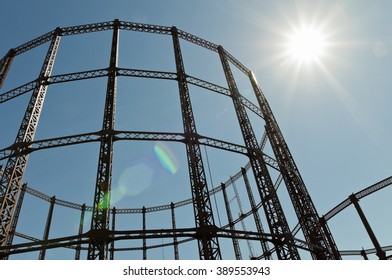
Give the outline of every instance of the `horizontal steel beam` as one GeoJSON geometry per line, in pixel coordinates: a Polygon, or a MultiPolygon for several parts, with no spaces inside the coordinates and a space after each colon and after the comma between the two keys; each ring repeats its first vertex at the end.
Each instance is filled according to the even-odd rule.
{"type": "Polygon", "coordinates": [[[191,34],[181,30],[178,30],[178,34],[179,38],[180,38],[187,41],[213,51],[216,52],[218,51],[218,45],[210,42],[206,40],[191,34]]]}
{"type": "Polygon", "coordinates": [[[120,21],[120,25],[119,28],[123,30],[152,33],[158,34],[171,35],[171,27],[165,26],[156,25],[139,23],[123,21],[120,21]]]}
{"type": "Polygon", "coordinates": [[[61,32],[60,34],[63,36],[74,35],[89,33],[94,32],[104,31],[113,29],[114,25],[114,21],[107,21],[109,22],[104,22],[87,24],[60,28],[61,32]]]}
{"type": "MultiPolygon", "coordinates": [[[[158,229],[136,230],[126,230],[116,231],[106,230],[90,231],[84,234],[52,239],[46,240],[42,240],[11,245],[2,247],[0,253],[0,257],[3,257],[14,254],[38,251],[44,248],[48,249],[73,246],[79,244],[87,244],[90,238],[105,238],[112,242],[122,240],[152,239],[171,238],[175,237],[179,238],[184,237],[190,237],[195,238],[198,233],[198,229],[194,228],[179,228],[175,229],[169,228],[171,229],[158,229]]],[[[226,230],[215,227],[211,229],[213,234],[219,237],[231,238],[235,235],[238,239],[244,239],[257,240],[264,239],[272,242],[272,237],[268,234],[262,234],[255,232],[226,230]]]]}
{"type": "Polygon", "coordinates": [[[38,87],[39,86],[39,82],[36,80],[30,82],[20,86],[14,89],[8,91],[4,93],[0,94],[0,103],[3,103],[17,97],[26,93],[38,87]]]}
{"type": "MultiPolygon", "coordinates": [[[[392,176],[391,176],[376,183],[354,194],[353,196],[358,199],[358,200],[367,196],[373,193],[391,185],[392,185],[392,176]]],[[[346,208],[353,203],[352,202],[349,197],[328,212],[323,216],[326,221],[327,221],[346,208]]]]}
{"type": "MultiPolygon", "coordinates": [[[[363,252],[367,254],[376,254],[377,252],[375,248],[370,248],[372,249],[360,250],[343,250],[339,251],[342,256],[346,256],[361,255],[363,254],[363,252]]],[[[380,248],[385,252],[390,251],[392,251],[392,244],[391,246],[386,246],[380,248]]]]}
{"type": "Polygon", "coordinates": [[[21,45],[15,48],[14,47],[15,55],[15,56],[19,55],[23,53],[41,45],[47,42],[51,41],[56,31],[57,30],[53,30],[40,36],[21,45]]]}
{"type": "MultiPolygon", "coordinates": [[[[0,103],[3,103],[17,97],[29,92],[36,88],[42,84],[48,85],[90,79],[105,77],[109,75],[110,71],[107,67],[104,69],[100,69],[77,72],[66,74],[54,75],[45,79],[44,81],[35,80],[1,94],[0,95],[0,103]]],[[[118,68],[115,70],[117,76],[121,76],[158,79],[173,80],[177,80],[177,74],[172,72],[155,71],[136,69],[118,68]]],[[[189,83],[202,88],[225,95],[230,97],[228,89],[200,79],[188,75],[187,82],[189,83]]],[[[254,104],[243,96],[239,96],[243,105],[260,117],[263,118],[261,110],[254,104]]]]}

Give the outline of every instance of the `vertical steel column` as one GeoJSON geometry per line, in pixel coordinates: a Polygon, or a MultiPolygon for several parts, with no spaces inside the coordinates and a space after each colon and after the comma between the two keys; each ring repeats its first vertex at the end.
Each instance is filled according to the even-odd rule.
{"type": "Polygon", "coordinates": [[[271,233],[275,239],[275,248],[279,259],[301,259],[295,246],[293,237],[279,200],[274,188],[267,166],[262,156],[261,151],[245,109],[240,99],[240,94],[237,87],[227,59],[226,52],[221,45],[218,50],[223,68],[229,88],[245,144],[248,149],[250,161],[263,206],[267,219],[271,233]]]}
{"type": "Polygon", "coordinates": [[[333,240],[332,236],[327,236],[331,233],[323,230],[319,220],[319,216],[302,179],[292,156],[267,101],[252,72],[249,72],[248,75],[266,123],[266,130],[277,161],[281,167],[281,171],[290,197],[297,216],[301,225],[305,239],[309,243],[325,249],[323,250],[315,250],[310,253],[314,259],[341,259],[334,241],[332,244],[329,240],[333,240]]]}
{"type": "MultiPolygon", "coordinates": [[[[83,233],[84,219],[85,214],[86,206],[85,204],[82,205],[81,214],[79,228],[78,234],[79,236],[83,233]]],[[[75,256],[75,260],[80,260],[81,242],[81,238],[79,237],[78,240],[79,241],[76,248],[75,256]]]]}
{"type": "Polygon", "coordinates": [[[48,213],[46,224],[43,236],[43,241],[45,241],[45,245],[44,243],[43,248],[40,252],[39,256],[39,260],[43,260],[45,259],[46,251],[47,241],[49,237],[49,234],[52,220],[54,207],[56,199],[54,195],[51,199],[50,203],[50,207],[48,213]]]}
{"type": "MultiPolygon", "coordinates": [[[[15,152],[18,152],[20,144],[33,141],[46,94],[47,89],[46,80],[51,74],[53,68],[54,62],[60,41],[61,29],[57,28],[53,37],[38,78],[39,84],[34,90],[32,94],[15,140],[15,152]]],[[[22,183],[23,177],[27,164],[28,158],[28,154],[27,154],[16,157],[9,158],[3,173],[0,183],[0,247],[6,245],[8,239],[8,235],[11,234],[11,223],[14,213],[17,199],[22,183]]]]}
{"type": "Polygon", "coordinates": [[[341,259],[340,253],[334,240],[331,231],[330,233],[330,229],[324,216],[323,216],[319,218],[320,224],[323,230],[326,234],[327,235],[325,235],[328,241],[328,244],[335,244],[335,245],[331,247],[332,252],[333,256],[335,256],[336,259],[341,259]]]}
{"type": "Polygon", "coordinates": [[[1,89],[4,83],[9,70],[15,55],[15,53],[14,49],[10,49],[8,53],[6,55],[0,62],[0,89],[1,89]]]}
{"type": "Polygon", "coordinates": [[[8,235],[7,242],[7,246],[12,245],[13,238],[15,233],[18,221],[20,214],[21,209],[23,204],[24,196],[27,188],[27,184],[23,184],[19,195],[18,200],[13,217],[11,224],[10,231],[11,234],[8,235]]]}
{"type": "Polygon", "coordinates": [[[362,247],[361,254],[361,255],[364,259],[365,260],[369,260],[366,252],[362,247]]]}
{"type": "MultiPolygon", "coordinates": [[[[242,205],[238,191],[238,190],[234,181],[232,177],[230,177],[230,183],[232,184],[235,195],[239,208],[240,212],[239,217],[242,217],[244,214],[243,210],[242,205]]],[[[246,240],[248,247],[250,255],[250,259],[253,259],[255,255],[254,252],[253,247],[250,240],[246,240]]],[[[241,219],[242,230],[247,231],[245,223],[243,219],[241,219]]]]}
{"type": "Polygon", "coordinates": [[[143,238],[143,260],[147,260],[147,251],[146,234],[146,209],[143,205],[142,212],[142,218],[143,234],[142,232],[143,238]]]}
{"type": "MultiPolygon", "coordinates": [[[[8,246],[12,245],[13,240],[17,225],[20,214],[21,208],[22,207],[25,193],[26,192],[27,184],[23,184],[18,199],[13,217],[11,224],[10,230],[10,234],[7,237],[6,246],[8,246]]],[[[9,256],[7,256],[2,259],[7,260],[9,256]]],[[[6,251],[9,252],[9,250],[6,251]]],[[[0,170],[1,172],[1,167],[0,170]]]]}
{"type": "Polygon", "coordinates": [[[199,253],[200,259],[208,260],[221,259],[218,239],[216,236],[217,228],[215,224],[210,199],[205,172],[203,164],[201,151],[198,141],[198,136],[191,103],[181,51],[177,28],[172,26],[172,34],[178,81],[182,114],[187,155],[190,180],[197,232],[196,237],[198,241],[199,253]]]}
{"type": "MultiPolygon", "coordinates": [[[[116,212],[116,208],[115,206],[112,210],[112,222],[111,220],[112,224],[112,232],[116,231],[115,230],[115,224],[116,212]]],[[[110,254],[110,260],[114,260],[114,242],[112,239],[111,243],[110,254]]]]}
{"type": "MultiPolygon", "coordinates": [[[[252,209],[252,212],[256,226],[256,228],[259,234],[264,234],[264,229],[263,229],[261,221],[255,201],[251,188],[247,174],[245,168],[241,168],[241,171],[242,175],[245,185],[249,199],[250,204],[252,209]]],[[[262,240],[260,240],[261,245],[263,252],[264,258],[270,260],[268,259],[272,259],[269,247],[266,241],[262,240]]]]}
{"type": "Polygon", "coordinates": [[[90,239],[88,251],[88,260],[101,259],[99,260],[107,259],[108,249],[108,243],[110,212],[110,198],[112,178],[113,143],[113,134],[115,122],[116,94],[117,69],[118,53],[118,42],[120,21],[116,20],[114,22],[110,61],[106,97],[102,130],[104,134],[101,141],[95,191],[92,217],[91,224],[90,239]]]}
{"type": "Polygon", "coordinates": [[[374,246],[376,250],[376,254],[379,258],[381,260],[387,260],[386,253],[382,249],[365,215],[361,207],[360,207],[358,198],[353,194],[349,196],[350,201],[353,203],[362,222],[374,246]]]}
{"type": "Polygon", "coordinates": [[[174,250],[174,254],[175,260],[179,260],[178,242],[175,230],[176,230],[176,226],[174,204],[175,203],[171,202],[171,212],[172,222],[173,234],[174,234],[173,238],[174,250]]]}
{"type": "MultiPolygon", "coordinates": [[[[235,226],[234,226],[232,214],[230,205],[226,190],[226,185],[223,183],[221,183],[221,187],[225,204],[225,206],[229,223],[230,229],[233,231],[235,231],[235,226]]],[[[231,239],[232,239],[234,251],[235,252],[236,260],[242,260],[242,257],[239,245],[238,239],[237,239],[235,234],[233,234],[231,239]]]]}

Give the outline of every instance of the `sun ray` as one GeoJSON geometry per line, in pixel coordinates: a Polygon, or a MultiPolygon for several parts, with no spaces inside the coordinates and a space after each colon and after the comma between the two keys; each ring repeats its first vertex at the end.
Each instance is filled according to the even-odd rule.
{"type": "Polygon", "coordinates": [[[338,78],[329,71],[327,67],[321,63],[317,66],[319,66],[323,74],[326,78],[333,90],[331,92],[335,93],[347,109],[352,117],[353,118],[365,137],[372,143],[374,147],[377,147],[379,143],[379,139],[377,139],[372,135],[379,135],[376,133],[375,124],[372,122],[370,114],[366,113],[366,109],[360,107],[360,105],[356,103],[349,92],[338,79],[338,78]]]}

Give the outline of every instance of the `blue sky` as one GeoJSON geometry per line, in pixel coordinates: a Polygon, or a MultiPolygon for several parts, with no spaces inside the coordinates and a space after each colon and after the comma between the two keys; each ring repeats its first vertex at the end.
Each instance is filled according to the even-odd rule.
{"type": "MultiPolygon", "coordinates": [[[[392,3],[387,1],[76,1],[8,1],[2,4],[3,15],[0,19],[0,56],[6,55],[8,50],[55,28],[118,19],[128,21],[173,26],[222,46],[254,72],[268,100],[320,215],[324,214],[352,193],[390,176],[392,151],[388,144],[392,135],[390,107],[391,102],[392,30],[390,15],[392,3]],[[322,30],[326,46],[318,62],[298,64],[292,56],[286,55],[288,38],[301,26],[311,26],[322,30]]],[[[153,143],[117,142],[113,175],[113,188],[119,195],[115,204],[121,208],[130,208],[163,204],[190,198],[184,146],[178,143],[153,143]],[[175,171],[166,169],[157,156],[157,148],[167,150],[175,165],[175,171]],[[137,185],[134,191],[122,191],[122,184],[137,185]],[[143,179],[134,179],[136,174],[143,174],[143,179]]],[[[99,144],[95,143],[33,153],[30,157],[25,180],[32,187],[60,199],[92,204],[99,144]]],[[[119,77],[116,129],[181,132],[182,127],[176,82],[170,81],[142,80],[119,77]]],[[[106,79],[86,81],[50,86],[36,137],[38,139],[95,131],[101,128],[106,79]]],[[[119,66],[124,67],[176,72],[170,37],[138,33],[120,32],[119,66]]],[[[53,74],[103,68],[108,66],[111,31],[62,38],[53,74]]],[[[199,133],[241,144],[242,140],[231,101],[227,98],[189,86],[199,133]]],[[[182,41],[185,68],[188,74],[226,87],[218,55],[182,41]]],[[[350,207],[330,221],[330,227],[340,249],[356,249],[373,247],[354,210],[350,207]]],[[[382,245],[391,245],[392,226],[384,219],[392,209],[389,203],[392,191],[386,189],[360,201],[382,245]]],[[[38,75],[47,44],[16,58],[1,93],[34,79],[38,75]]],[[[1,148],[12,145],[30,94],[27,94],[5,104],[0,104],[0,117],[2,121],[1,148]]],[[[247,162],[246,158],[207,148],[214,187],[234,174],[247,162]]],[[[26,204],[32,210],[24,212],[27,218],[19,224],[21,230],[41,239],[48,207],[32,197],[26,204]]],[[[76,234],[79,214],[56,207],[55,217],[64,223],[54,224],[51,237],[76,234]]],[[[256,103],[243,77],[235,71],[241,93],[256,103]]],[[[257,137],[261,137],[264,124],[250,113],[257,137]]],[[[159,227],[162,217],[154,216],[149,225],[159,227]]],[[[287,210],[290,225],[295,226],[296,222],[291,210],[287,210]]],[[[290,209],[284,190],[280,189],[283,204],[290,209]]],[[[169,250],[154,253],[153,257],[161,258],[163,252],[169,257],[169,250]]],[[[123,217],[120,228],[127,228],[128,218],[123,217]]],[[[178,217],[191,227],[192,219],[178,217]]],[[[130,220],[136,227],[140,226],[140,220],[130,220]]],[[[25,258],[35,258],[36,254],[26,254],[25,258]]],[[[55,254],[48,254],[48,258],[60,258],[55,254]]],[[[65,249],[62,256],[69,256],[65,249]]]]}

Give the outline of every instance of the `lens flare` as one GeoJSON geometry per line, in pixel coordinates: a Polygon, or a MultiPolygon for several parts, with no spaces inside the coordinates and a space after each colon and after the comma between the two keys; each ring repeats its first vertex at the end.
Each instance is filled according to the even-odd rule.
{"type": "Polygon", "coordinates": [[[168,146],[163,143],[159,143],[154,146],[154,152],[162,166],[166,169],[169,173],[174,174],[178,171],[179,166],[177,158],[175,156],[168,146]]]}

